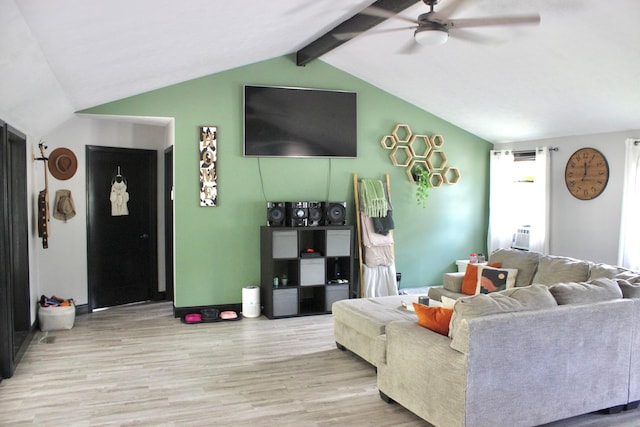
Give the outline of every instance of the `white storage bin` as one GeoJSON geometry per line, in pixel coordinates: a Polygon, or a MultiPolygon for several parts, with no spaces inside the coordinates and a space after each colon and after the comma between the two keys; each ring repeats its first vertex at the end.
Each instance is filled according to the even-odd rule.
{"type": "Polygon", "coordinates": [[[72,329],[75,319],[75,305],[69,306],[57,306],[45,307],[39,306],[38,315],[39,324],[41,331],[67,330],[72,329]]]}

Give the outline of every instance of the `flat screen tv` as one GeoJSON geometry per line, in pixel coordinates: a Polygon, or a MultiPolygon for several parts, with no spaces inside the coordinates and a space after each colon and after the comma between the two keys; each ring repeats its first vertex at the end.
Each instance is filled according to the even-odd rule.
{"type": "Polygon", "coordinates": [[[357,158],[357,96],[355,92],[301,88],[244,85],[244,156],[257,157],[324,157],[357,158]]]}

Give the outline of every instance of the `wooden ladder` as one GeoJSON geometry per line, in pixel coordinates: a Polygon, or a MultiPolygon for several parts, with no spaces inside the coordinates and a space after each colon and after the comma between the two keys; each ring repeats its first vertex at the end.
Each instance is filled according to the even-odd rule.
{"type": "MultiPolygon", "coordinates": [[[[356,213],[356,219],[358,243],[359,276],[359,291],[360,297],[364,297],[364,269],[363,250],[362,231],[360,203],[360,197],[359,193],[360,187],[360,182],[357,173],[353,173],[354,194],[356,213]]],[[[391,200],[390,187],[390,179],[389,174],[385,174],[385,189],[388,200],[391,200]]],[[[393,233],[392,229],[389,233],[393,233]]],[[[392,244],[392,251],[394,250],[392,244]]]]}

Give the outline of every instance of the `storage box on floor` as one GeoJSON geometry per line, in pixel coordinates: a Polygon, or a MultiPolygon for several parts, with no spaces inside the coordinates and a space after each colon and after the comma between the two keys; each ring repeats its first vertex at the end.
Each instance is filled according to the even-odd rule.
{"type": "Polygon", "coordinates": [[[45,331],[65,330],[72,329],[75,319],[75,313],[76,309],[74,304],[67,306],[52,306],[44,307],[39,304],[38,313],[39,326],[42,331],[47,332],[45,331]]]}

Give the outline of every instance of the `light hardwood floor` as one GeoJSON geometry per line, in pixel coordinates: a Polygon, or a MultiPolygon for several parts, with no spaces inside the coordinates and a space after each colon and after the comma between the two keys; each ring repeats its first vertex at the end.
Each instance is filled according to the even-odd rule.
{"type": "MultiPolygon", "coordinates": [[[[36,334],[12,378],[3,380],[0,386],[0,426],[429,426],[425,422],[400,406],[386,404],[379,398],[374,368],[351,353],[337,350],[334,342],[331,315],[272,320],[262,318],[193,325],[187,325],[172,317],[171,303],[148,303],[120,307],[77,317],[73,330],[36,334]]],[[[640,426],[640,410],[613,415],[591,414],[551,424],[555,427],[640,426]]]]}

